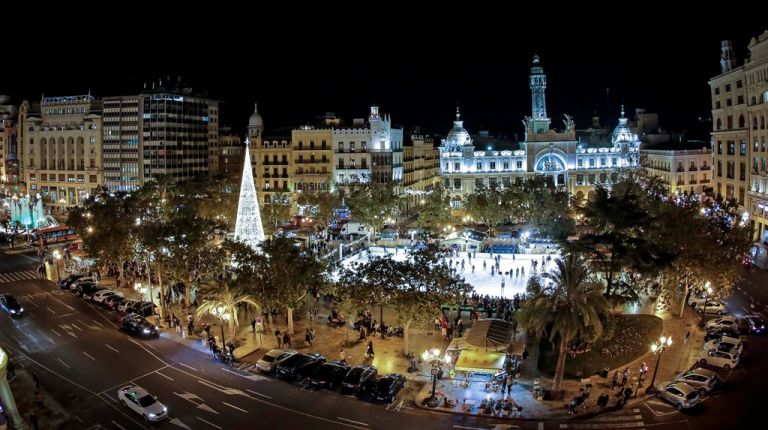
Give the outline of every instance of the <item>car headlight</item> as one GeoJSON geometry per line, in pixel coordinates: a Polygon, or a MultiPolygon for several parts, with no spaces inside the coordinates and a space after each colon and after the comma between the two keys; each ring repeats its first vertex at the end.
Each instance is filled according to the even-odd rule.
{"type": "Polygon", "coordinates": [[[158,326],[154,326],[155,330],[159,330],[159,327],[158,326]]]}
{"type": "Polygon", "coordinates": [[[156,417],[156,414],[152,413],[147,414],[150,416],[148,417],[156,417]]]}
{"type": "Polygon", "coordinates": [[[142,330],[144,334],[149,334],[150,332],[150,330],[145,328],[145,329],[142,330]]]}
{"type": "Polygon", "coordinates": [[[163,409],[164,412],[167,412],[167,407],[164,406],[163,409]]]}
{"type": "Polygon", "coordinates": [[[13,309],[10,309],[10,313],[14,314],[17,312],[13,309]]]}
{"type": "Polygon", "coordinates": [[[24,312],[24,308],[22,306],[19,310],[19,312],[24,312]]]}

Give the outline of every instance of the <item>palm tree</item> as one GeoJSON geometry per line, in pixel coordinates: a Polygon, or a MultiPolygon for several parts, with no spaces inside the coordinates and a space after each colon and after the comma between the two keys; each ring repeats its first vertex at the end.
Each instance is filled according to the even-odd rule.
{"type": "Polygon", "coordinates": [[[600,317],[608,313],[610,305],[602,293],[600,284],[589,281],[590,272],[581,255],[569,254],[556,260],[556,267],[553,273],[542,274],[542,290],[532,298],[529,304],[530,326],[540,334],[547,333],[550,341],[554,343],[559,337],[558,356],[553,385],[553,391],[559,391],[564,372],[568,343],[579,336],[588,336],[600,337],[603,327],[600,317]]]}
{"type": "Polygon", "coordinates": [[[238,322],[238,305],[244,303],[259,309],[259,305],[251,295],[243,293],[239,288],[232,289],[227,283],[223,283],[223,288],[216,293],[213,299],[204,300],[196,312],[197,319],[206,315],[213,315],[219,318],[223,321],[226,320],[231,332],[232,339],[235,339],[238,322]]]}

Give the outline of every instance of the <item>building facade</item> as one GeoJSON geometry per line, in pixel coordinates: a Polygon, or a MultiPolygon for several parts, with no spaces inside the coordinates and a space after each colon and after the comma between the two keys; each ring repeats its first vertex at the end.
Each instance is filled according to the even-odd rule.
{"type": "Polygon", "coordinates": [[[233,133],[229,127],[221,127],[219,133],[218,145],[210,147],[209,152],[209,174],[212,176],[224,176],[230,178],[236,183],[240,182],[242,171],[241,165],[243,161],[244,148],[241,137],[233,133]]]}
{"type": "Polygon", "coordinates": [[[293,167],[292,171],[293,181],[297,192],[331,191],[334,182],[333,161],[333,150],[332,145],[334,128],[315,128],[308,126],[291,130],[291,149],[293,167]]]}
{"type": "MultiPolygon", "coordinates": [[[[712,100],[712,140],[715,169],[715,190],[719,195],[736,200],[749,215],[754,234],[754,239],[764,245],[768,243],[768,175],[767,171],[768,149],[768,74],[768,31],[752,39],[749,44],[749,58],[739,66],[730,41],[724,41],[721,46],[721,74],[709,80],[712,100]]],[[[761,265],[768,265],[765,246],[757,247],[753,256],[762,261],[761,265]]]]}
{"type": "Polygon", "coordinates": [[[432,191],[436,185],[440,183],[439,170],[440,156],[439,149],[435,146],[433,137],[417,134],[413,134],[403,147],[403,175],[401,197],[405,202],[404,209],[407,214],[424,203],[424,195],[432,191]]]}
{"type": "Polygon", "coordinates": [[[14,105],[10,104],[10,96],[0,95],[0,184],[6,185],[18,181],[18,164],[16,151],[18,134],[17,133],[18,107],[14,105]]]}
{"type": "Polygon", "coordinates": [[[660,178],[666,185],[669,192],[674,193],[684,192],[703,195],[713,188],[712,171],[711,165],[712,161],[712,154],[711,149],[706,142],[689,142],[676,145],[666,145],[662,148],[641,148],[641,165],[651,174],[660,178]],[[698,149],[691,149],[698,144],[698,149]]]}
{"type": "Polygon", "coordinates": [[[62,208],[76,205],[94,193],[97,187],[104,184],[104,177],[102,160],[103,138],[101,107],[101,102],[89,95],[56,97],[44,98],[41,102],[39,115],[30,115],[23,124],[25,129],[22,160],[24,181],[28,195],[39,194],[54,206],[62,208]]]}
{"type": "Polygon", "coordinates": [[[142,169],[141,126],[143,103],[140,95],[128,96],[104,97],[103,102],[103,118],[104,126],[103,137],[104,147],[103,154],[105,186],[112,191],[128,192],[139,188],[143,183],[142,169]]]}
{"type": "Polygon", "coordinates": [[[532,115],[524,119],[525,141],[515,144],[485,144],[477,149],[473,138],[463,126],[458,109],[453,127],[440,146],[440,173],[443,178],[443,185],[451,194],[451,204],[454,209],[461,209],[463,197],[485,187],[505,187],[520,183],[531,176],[540,175],[550,178],[553,184],[563,187],[580,199],[586,198],[596,184],[617,180],[622,170],[636,168],[639,164],[639,141],[636,134],[632,132],[622,110],[618,126],[614,130],[609,141],[598,144],[581,142],[576,138],[575,125],[570,116],[564,115],[564,131],[557,131],[550,128],[551,121],[546,112],[546,78],[539,57],[534,56],[529,82],[532,94],[532,115]]]}

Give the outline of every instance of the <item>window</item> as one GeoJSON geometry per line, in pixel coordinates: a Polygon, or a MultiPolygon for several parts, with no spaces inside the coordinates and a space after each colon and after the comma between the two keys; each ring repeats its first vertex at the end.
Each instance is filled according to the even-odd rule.
{"type": "Polygon", "coordinates": [[[482,171],[482,162],[477,162],[476,165],[476,170],[478,171],[482,171]]]}
{"type": "Polygon", "coordinates": [[[522,161],[517,161],[516,164],[516,168],[518,169],[522,169],[522,161]]]}
{"type": "Polygon", "coordinates": [[[720,93],[720,88],[718,87],[717,86],[714,90],[714,94],[717,95],[721,94],[720,93]]]}
{"type": "Polygon", "coordinates": [[[444,163],[444,171],[448,171],[449,167],[449,163],[445,162],[447,163],[444,163]]]}
{"type": "Polygon", "coordinates": [[[720,109],[721,107],[721,103],[719,100],[715,102],[715,109],[720,109]]]}
{"type": "Polygon", "coordinates": [[[617,159],[618,158],[614,157],[612,159],[612,166],[617,166],[617,159]]]}
{"type": "Polygon", "coordinates": [[[90,139],[90,143],[95,144],[96,142],[96,138],[95,136],[91,136],[90,139]]]}
{"type": "Polygon", "coordinates": [[[722,141],[717,141],[717,153],[718,155],[722,155],[723,145],[722,141]]]}
{"type": "Polygon", "coordinates": [[[732,100],[731,98],[727,98],[726,101],[726,106],[728,107],[732,106],[732,100]]]}
{"type": "Polygon", "coordinates": [[[503,162],[503,168],[504,170],[508,170],[509,168],[509,162],[505,162],[507,161],[503,162]]]}
{"type": "Polygon", "coordinates": [[[726,125],[727,129],[732,129],[733,127],[733,117],[729,115],[728,117],[727,115],[727,123],[726,125]]]}
{"type": "Polygon", "coordinates": [[[97,176],[95,175],[89,175],[89,182],[92,183],[96,183],[97,181],[97,176]]]}
{"type": "Polygon", "coordinates": [[[595,167],[595,160],[594,158],[590,158],[589,161],[589,167],[591,168],[595,167]]]}
{"type": "Polygon", "coordinates": [[[460,171],[460,163],[456,162],[454,164],[454,171],[460,171]]]}
{"type": "Polygon", "coordinates": [[[744,205],[745,189],[742,187],[740,187],[739,190],[739,194],[738,201],[740,205],[744,205]]]}
{"type": "Polygon", "coordinates": [[[722,177],[722,161],[718,160],[717,163],[717,175],[718,177],[722,177]]]}
{"type": "Polygon", "coordinates": [[[735,145],[734,141],[727,141],[727,155],[735,155],[735,145]]]}
{"type": "Polygon", "coordinates": [[[730,179],[734,179],[735,177],[735,163],[732,161],[728,161],[727,164],[727,178],[730,179]]]}
{"type": "Polygon", "coordinates": [[[757,138],[755,138],[753,142],[753,152],[758,152],[759,148],[759,146],[757,138]]]}
{"type": "Polygon", "coordinates": [[[338,145],[338,152],[343,152],[344,150],[343,146],[343,142],[339,142],[338,145]]]}
{"type": "Polygon", "coordinates": [[[577,164],[579,168],[583,167],[583,159],[579,158],[577,164]]]}
{"type": "Polygon", "coordinates": [[[355,152],[355,142],[351,142],[349,143],[350,149],[351,152],[355,152]]]}
{"type": "Polygon", "coordinates": [[[745,156],[747,152],[747,145],[745,140],[741,140],[740,143],[740,155],[745,156]]]}
{"type": "Polygon", "coordinates": [[[475,181],[475,188],[483,188],[484,186],[484,179],[482,178],[476,178],[475,181]]]}
{"type": "Polygon", "coordinates": [[[730,84],[726,84],[725,87],[725,92],[730,92],[731,90],[731,86],[730,84]]]}
{"type": "Polygon", "coordinates": [[[736,83],[736,88],[742,88],[743,84],[742,80],[737,80],[736,83]]]}
{"type": "Polygon", "coordinates": [[[495,170],[496,168],[496,163],[494,162],[490,162],[490,170],[495,170]]]}
{"type": "Polygon", "coordinates": [[[456,178],[455,180],[454,178],[453,187],[456,189],[461,189],[461,179],[456,178]]]}
{"type": "Polygon", "coordinates": [[[744,104],[744,97],[743,95],[739,95],[737,98],[737,104],[744,104]]]}
{"type": "Polygon", "coordinates": [[[745,171],[746,171],[745,164],[746,163],[742,162],[740,164],[740,170],[739,179],[742,181],[744,181],[746,176],[745,171]]]}

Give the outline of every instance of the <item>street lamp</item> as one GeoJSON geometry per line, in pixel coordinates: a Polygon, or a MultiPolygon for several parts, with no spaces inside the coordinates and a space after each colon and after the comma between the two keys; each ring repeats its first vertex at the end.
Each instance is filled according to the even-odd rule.
{"type": "Polygon", "coordinates": [[[432,366],[431,373],[433,380],[433,384],[431,396],[424,402],[430,407],[436,407],[438,404],[435,393],[436,393],[436,385],[437,375],[444,364],[450,364],[450,356],[447,355],[441,359],[440,355],[441,351],[437,348],[430,350],[425,350],[422,357],[425,362],[429,362],[432,366]]]}
{"type": "Polygon", "coordinates": [[[62,256],[61,252],[57,249],[53,251],[54,262],[56,266],[57,276],[57,282],[61,282],[59,267],[59,261],[62,257],[62,256]]]}
{"type": "Polygon", "coordinates": [[[705,321],[706,309],[708,304],[707,302],[708,298],[712,293],[711,283],[708,280],[705,285],[704,302],[702,310],[702,316],[700,324],[701,328],[705,326],[705,321]]]}
{"type": "Polygon", "coordinates": [[[221,323],[221,338],[222,346],[225,347],[225,342],[224,327],[225,321],[228,321],[230,317],[229,313],[225,312],[226,308],[223,306],[219,306],[212,309],[212,313],[220,319],[221,323]]]}
{"type": "Polygon", "coordinates": [[[672,344],[672,337],[660,336],[658,343],[654,343],[651,347],[652,351],[655,355],[658,351],[658,355],[653,377],[649,387],[645,390],[647,394],[652,394],[656,392],[654,385],[661,357],[664,351],[669,348],[672,344]]]}

